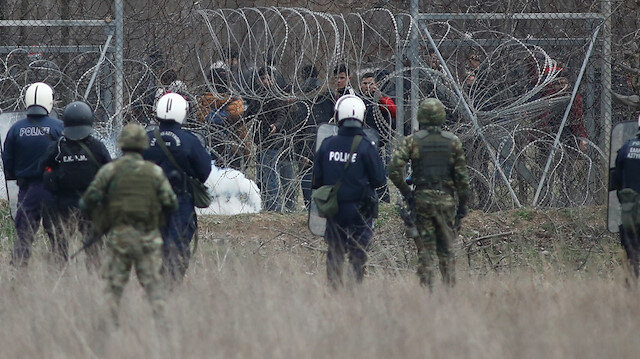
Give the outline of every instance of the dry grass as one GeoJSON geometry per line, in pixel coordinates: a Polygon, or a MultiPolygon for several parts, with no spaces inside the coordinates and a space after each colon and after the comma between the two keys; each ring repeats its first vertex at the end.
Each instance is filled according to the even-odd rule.
{"type": "MultiPolygon", "coordinates": [[[[365,283],[333,294],[327,287],[324,272],[324,244],[306,233],[303,214],[291,216],[265,214],[225,218],[212,216],[201,221],[203,238],[185,283],[167,297],[167,332],[156,329],[142,290],[133,277],[123,299],[120,328],[106,331],[100,324],[104,312],[103,283],[97,274],[88,272],[81,260],[70,264],[64,272],[48,266],[42,239],[27,273],[17,273],[9,266],[5,249],[0,265],[0,342],[3,358],[140,358],[212,358],[289,357],[318,358],[424,358],[573,358],[634,357],[640,354],[638,289],[626,289],[617,246],[609,236],[595,239],[603,224],[593,224],[593,232],[588,226],[602,209],[585,209],[575,213],[519,212],[484,215],[474,213],[468,220],[465,239],[458,244],[458,285],[450,290],[437,286],[432,294],[420,287],[413,271],[414,261],[410,245],[396,236],[401,228],[387,207],[378,222],[379,235],[365,283]],[[550,217],[555,227],[545,226],[552,234],[547,237],[535,233],[550,217]],[[505,232],[505,227],[515,233],[479,241],[474,238],[505,232]],[[570,227],[576,227],[570,234],[583,233],[583,238],[561,238],[570,227]],[[584,220],[581,225],[566,225],[584,220]]],[[[1,242],[4,249],[9,245],[5,236],[1,242]]]]}

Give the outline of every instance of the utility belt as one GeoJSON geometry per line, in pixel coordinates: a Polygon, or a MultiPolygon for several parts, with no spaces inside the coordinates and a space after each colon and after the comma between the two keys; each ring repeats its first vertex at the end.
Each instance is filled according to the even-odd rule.
{"type": "Polygon", "coordinates": [[[452,196],[454,196],[454,192],[451,188],[444,186],[440,183],[416,183],[415,186],[416,191],[424,190],[428,190],[441,194],[446,194],[452,196]]]}

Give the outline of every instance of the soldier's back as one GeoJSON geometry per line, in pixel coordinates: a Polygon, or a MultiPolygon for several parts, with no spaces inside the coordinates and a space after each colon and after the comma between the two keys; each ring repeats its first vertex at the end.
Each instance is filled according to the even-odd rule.
{"type": "Polygon", "coordinates": [[[129,156],[125,156],[106,166],[112,166],[113,175],[108,194],[108,214],[112,226],[125,225],[130,225],[147,230],[152,230],[158,228],[162,207],[158,197],[157,186],[163,175],[162,169],[149,161],[129,156]]]}

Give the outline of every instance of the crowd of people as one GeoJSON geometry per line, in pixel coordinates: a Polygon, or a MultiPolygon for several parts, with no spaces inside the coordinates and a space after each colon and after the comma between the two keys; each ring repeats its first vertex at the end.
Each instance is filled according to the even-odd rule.
{"type": "MultiPolygon", "coordinates": [[[[165,283],[176,286],[186,275],[190,260],[190,244],[198,232],[191,181],[205,183],[212,169],[212,161],[246,171],[252,159],[265,211],[295,212],[300,189],[305,207],[316,204],[321,217],[326,217],[327,275],[330,286],[335,289],[342,287],[344,259],[348,257],[356,283],[362,281],[379,201],[389,201],[388,177],[401,193],[411,214],[405,222],[418,228],[414,235],[419,259],[418,274],[422,285],[431,289],[436,255],[445,285],[455,284],[455,261],[450,249],[461,220],[468,213],[469,179],[463,146],[454,134],[443,129],[450,115],[441,101],[433,97],[423,101],[418,110],[419,130],[394,143],[397,107],[392,97],[380,90],[380,82],[389,80],[385,71],[367,71],[357,75],[358,87],[351,87],[354,75],[344,63],[331,70],[333,84],[324,88],[313,65],[303,68],[304,80],[296,84],[308,97],[294,100],[277,94],[288,90],[282,76],[272,67],[264,66],[249,72],[238,67],[237,54],[231,53],[228,65],[211,69],[207,91],[198,98],[194,109],[183,93],[185,86],[173,71],[164,72],[153,99],[155,127],[144,128],[132,122],[123,128],[117,143],[124,155],[114,161],[102,142],[93,136],[94,114],[87,103],[78,100],[65,106],[61,121],[50,117],[54,102],[52,88],[44,83],[33,83],[25,92],[26,118],[15,123],[8,132],[1,156],[6,180],[17,180],[19,189],[15,222],[17,237],[10,259],[14,267],[26,267],[36,231],[41,221],[58,264],[69,261],[69,237],[80,232],[91,269],[100,263],[99,247],[109,253],[102,269],[114,318],[132,266],[148,295],[155,314],[161,318],[165,283]],[[212,132],[205,145],[186,127],[191,120],[212,132]],[[338,134],[315,141],[319,125],[334,122],[338,134]],[[234,86],[250,84],[255,96],[242,97],[234,86]],[[327,205],[336,207],[323,212],[327,205]]],[[[586,137],[579,107],[573,113],[569,128],[577,136],[586,137]]],[[[560,97],[569,86],[565,78],[559,77],[545,90],[560,97]]],[[[468,81],[473,82],[480,63],[470,57],[468,81]]]]}
{"type": "MultiPolygon", "coordinates": [[[[346,94],[358,95],[366,103],[365,126],[378,132],[380,140],[379,147],[387,164],[391,151],[391,140],[395,135],[396,106],[392,98],[380,90],[378,82],[387,75],[384,71],[371,71],[362,74],[357,78],[359,86],[352,88],[353,76],[346,64],[339,64],[331,70],[332,83],[327,87],[318,79],[319,71],[314,65],[308,65],[301,70],[302,78],[294,85],[286,85],[282,76],[271,66],[243,70],[238,66],[237,52],[231,52],[227,63],[219,63],[210,71],[209,90],[197,99],[196,118],[199,125],[204,126],[209,140],[208,144],[218,165],[244,171],[252,165],[249,161],[251,153],[255,153],[256,178],[263,202],[263,209],[270,211],[290,212],[296,210],[298,194],[301,190],[305,208],[309,207],[311,192],[311,167],[315,149],[317,126],[334,121],[334,105],[339,97],[346,94]],[[252,90],[250,96],[241,97],[239,87],[243,84],[252,90]],[[306,95],[296,98],[286,95],[296,90],[306,95]]],[[[377,192],[385,201],[389,201],[389,191],[384,184],[377,192]]]]}
{"type": "MultiPolygon", "coordinates": [[[[54,101],[52,87],[40,82],[29,86],[25,93],[26,117],[14,123],[8,131],[2,152],[3,166],[6,180],[16,180],[19,188],[15,221],[17,235],[10,261],[18,269],[28,265],[35,234],[41,222],[49,238],[56,263],[65,266],[69,259],[69,241],[76,233],[80,234],[90,270],[100,262],[100,247],[107,253],[101,270],[107,285],[107,296],[113,319],[117,322],[119,303],[133,267],[148,296],[155,316],[162,319],[165,285],[178,285],[186,274],[190,259],[190,243],[197,234],[197,218],[194,208],[194,195],[188,180],[205,182],[211,170],[211,155],[193,133],[182,128],[189,111],[188,101],[179,93],[169,92],[160,95],[155,106],[155,115],[158,125],[147,129],[138,124],[128,123],[119,134],[118,144],[123,156],[113,160],[103,143],[93,135],[94,115],[89,105],[82,101],[74,101],[63,108],[62,121],[50,117],[54,101]]],[[[342,287],[342,270],[345,254],[349,259],[357,282],[362,281],[379,200],[375,191],[386,184],[386,171],[377,142],[368,138],[364,131],[368,119],[381,120],[374,115],[368,115],[372,107],[345,87],[332,109],[339,128],[337,135],[328,137],[313,156],[311,188],[317,189],[323,186],[336,186],[337,214],[328,217],[325,238],[328,244],[327,275],[332,288],[342,287]]],[[[258,111],[249,105],[248,109],[267,122],[260,131],[266,139],[285,128],[284,119],[277,117],[278,107],[260,106],[258,111]]],[[[429,217],[417,216],[420,228],[428,222],[436,228],[436,232],[421,232],[429,244],[425,250],[436,250],[436,239],[443,227],[452,228],[451,216],[434,221],[429,217]]],[[[278,150],[283,144],[261,150],[264,172],[258,176],[281,175],[282,171],[269,150],[278,150]]],[[[444,187],[429,187],[445,178],[434,177],[423,182],[416,176],[416,191],[424,190],[442,192],[444,187]]],[[[266,88],[273,85],[274,78],[269,70],[260,70],[259,84],[266,88]]],[[[427,123],[432,114],[419,115],[426,128],[440,134],[439,123],[427,123]]],[[[365,76],[361,86],[371,93],[376,92],[370,76],[365,76]]],[[[404,149],[405,156],[395,152],[392,163],[410,159],[410,149],[404,149]]],[[[458,189],[448,185],[442,195],[455,195],[456,189],[464,193],[464,184],[458,189]]],[[[377,100],[374,104],[388,109],[393,108],[390,99],[377,100]]],[[[422,196],[417,196],[415,212],[419,213],[422,196]]],[[[453,134],[440,136],[447,142],[456,138],[453,134]]],[[[449,163],[439,161],[444,167],[435,172],[443,174],[449,163]]],[[[444,108],[438,100],[438,116],[444,113],[444,108]]],[[[408,202],[414,202],[410,194],[402,191],[408,202]]],[[[337,77],[348,74],[337,67],[337,77]]],[[[404,169],[396,166],[391,173],[397,174],[404,169]]],[[[414,172],[422,165],[413,160],[414,172]]],[[[429,147],[419,145],[420,151],[429,147]]],[[[466,181],[464,173],[459,180],[466,181]]]]}

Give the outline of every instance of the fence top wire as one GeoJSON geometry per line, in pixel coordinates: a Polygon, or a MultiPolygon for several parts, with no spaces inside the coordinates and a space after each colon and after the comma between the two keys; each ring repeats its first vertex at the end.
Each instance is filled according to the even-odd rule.
{"type": "MultiPolygon", "coordinates": [[[[349,68],[351,85],[356,93],[365,96],[361,82],[363,74],[374,73],[380,91],[397,102],[407,104],[412,70],[418,72],[419,97],[435,96],[444,100],[451,114],[446,127],[467,141],[469,163],[478,195],[476,206],[485,209],[510,207],[503,190],[487,160],[487,155],[475,145],[478,140],[471,126],[459,114],[459,100],[452,93],[450,79],[443,77],[425,40],[421,37],[417,43],[419,60],[413,67],[407,64],[411,47],[410,30],[416,26],[400,2],[390,2],[386,8],[346,14],[314,6],[310,9],[269,7],[225,9],[209,8],[209,2],[203,1],[199,6],[163,7],[162,2],[144,9],[134,1],[125,6],[124,115],[129,120],[153,121],[152,107],[158,92],[179,88],[190,100],[195,118],[200,99],[207,92],[241,97],[245,102],[264,103],[270,96],[281,100],[289,115],[303,123],[284,134],[294,147],[299,139],[309,137],[317,105],[328,97],[335,100],[333,68],[343,63],[349,68]],[[256,82],[256,71],[265,66],[271,68],[278,78],[274,86],[264,90],[256,82]],[[220,71],[239,71],[228,83],[216,84],[213,74],[220,71]],[[239,64],[231,66],[233,51],[239,64]]],[[[528,178],[540,178],[540,161],[556,135],[555,118],[569,99],[567,91],[575,79],[591,33],[603,17],[593,5],[583,6],[580,13],[571,13],[572,8],[549,7],[550,13],[501,13],[497,11],[479,14],[462,13],[453,5],[425,7],[419,19],[426,22],[465,97],[507,169],[508,176],[517,183],[526,183],[519,196],[532,196],[528,178]]],[[[81,28],[79,4],[73,3],[67,14],[68,22],[56,20],[0,20],[7,43],[0,65],[1,110],[20,109],[20,93],[29,82],[38,78],[51,81],[60,95],[70,98],[86,92],[105,34],[98,24],[113,26],[106,20],[87,20],[97,25],[81,28]],[[52,54],[48,49],[75,51],[81,54],[52,54]],[[37,44],[29,53],[16,48],[37,44]]],[[[603,90],[599,76],[603,58],[598,50],[588,67],[584,84],[580,87],[582,124],[570,123],[567,137],[552,167],[553,174],[542,194],[542,203],[560,205],[594,203],[606,180],[595,175],[602,162],[597,148],[604,133],[596,118],[602,116],[597,94],[603,90]],[[587,176],[577,176],[578,166],[587,176]],[[588,147],[582,151],[584,140],[588,147]]],[[[96,78],[90,100],[98,113],[109,119],[113,114],[113,59],[107,58],[96,78]]],[[[622,43],[631,43],[638,36],[629,31],[614,42],[614,60],[633,68],[630,51],[621,56],[622,43]]],[[[257,118],[249,113],[242,119],[250,136],[255,135],[257,118]]],[[[383,138],[392,141],[398,129],[380,126],[383,138]]],[[[213,132],[207,124],[195,121],[190,125],[208,135],[213,132]]],[[[113,9],[107,7],[95,12],[95,18],[107,18],[113,9]]],[[[621,78],[613,80],[617,87],[627,87],[622,70],[621,78]]],[[[614,31],[621,34],[631,26],[625,23],[614,31]]],[[[227,142],[240,142],[240,136],[233,134],[227,142]]],[[[623,8],[617,8],[618,14],[630,16],[623,8]]],[[[17,5],[10,9],[15,15],[21,11],[17,5]]],[[[95,5],[85,2],[85,13],[95,5]]]]}

